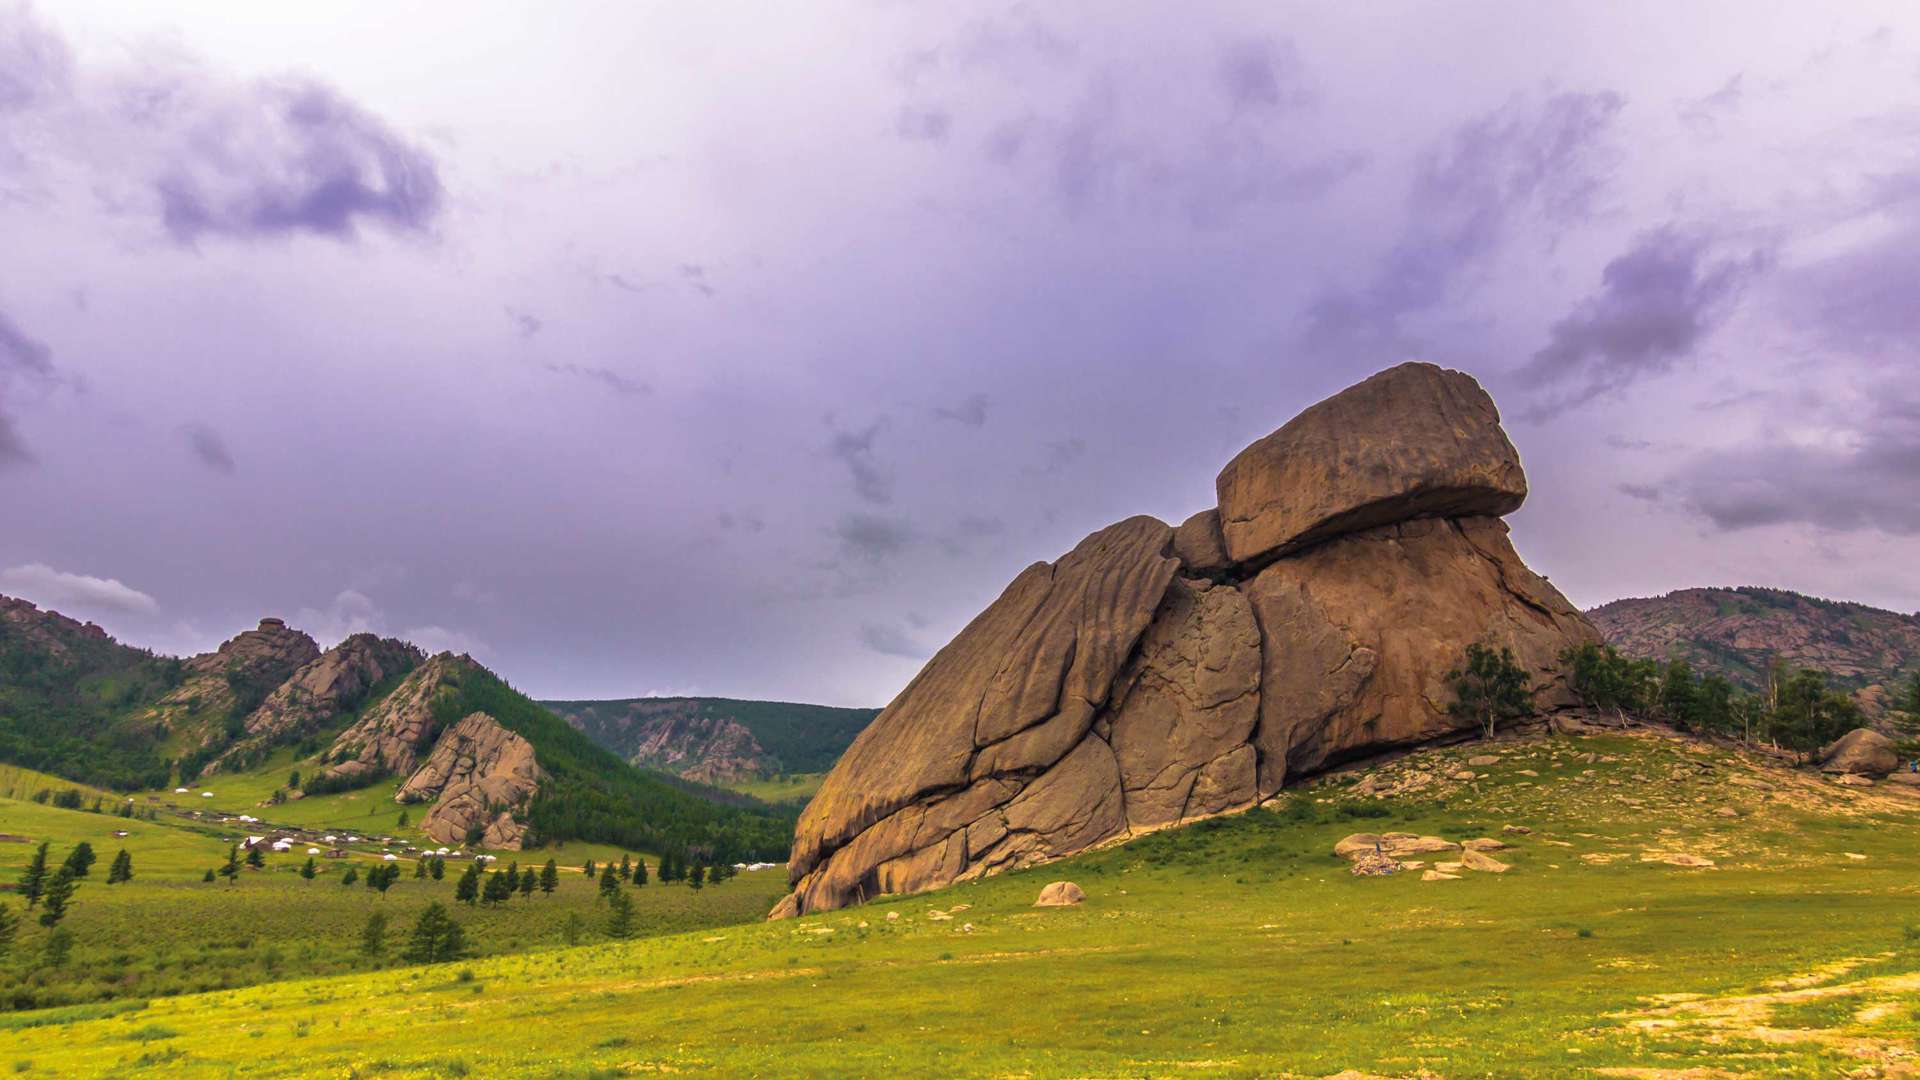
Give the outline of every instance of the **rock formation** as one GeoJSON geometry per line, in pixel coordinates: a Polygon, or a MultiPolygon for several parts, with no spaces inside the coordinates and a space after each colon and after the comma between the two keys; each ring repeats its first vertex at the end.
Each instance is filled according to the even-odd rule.
{"type": "Polygon", "coordinates": [[[439,732],[433,706],[443,691],[457,687],[462,676],[483,670],[468,657],[441,652],[421,664],[337,738],[324,758],[334,763],[328,770],[329,775],[353,777],[381,774],[410,774],[418,766],[420,755],[430,750],[439,732]]]}
{"type": "Polygon", "coordinates": [[[149,708],[146,718],[173,731],[192,726],[190,733],[205,743],[223,735],[228,716],[251,712],[266,696],[292,676],[296,670],[318,658],[321,652],[311,636],[288,628],[279,618],[262,618],[256,630],[245,631],[220,646],[216,651],[185,660],[182,683],[149,708]]]}
{"type": "Polygon", "coordinates": [[[1527,487],[1492,401],[1468,375],[1412,363],[1382,373],[1314,407],[1234,459],[1217,481],[1218,506],[1174,527],[1136,516],[1091,535],[1056,563],[1030,566],[927,665],[847,751],[800,818],[789,868],[794,891],[774,910],[775,917],[831,909],[886,893],[907,893],[1055,858],[1134,833],[1256,803],[1288,783],[1348,759],[1463,733],[1473,725],[1449,714],[1447,673],[1476,640],[1506,645],[1533,674],[1543,708],[1574,704],[1558,673],[1560,652],[1596,636],[1580,613],[1517,557],[1497,516],[1519,507],[1527,487]]]}
{"type": "Polygon", "coordinates": [[[353,635],[298,669],[245,719],[245,736],[203,771],[210,774],[227,764],[242,766],[278,744],[316,730],[356,708],[378,683],[411,670],[425,658],[422,650],[400,640],[365,633],[353,635]]]}
{"type": "Polygon", "coordinates": [[[420,827],[439,844],[460,844],[477,834],[482,847],[519,849],[527,827],[513,816],[535,793],[543,774],[536,761],[533,747],[526,739],[503,728],[488,714],[475,712],[441,734],[429,758],[400,786],[395,799],[405,803],[434,802],[420,827]]]}

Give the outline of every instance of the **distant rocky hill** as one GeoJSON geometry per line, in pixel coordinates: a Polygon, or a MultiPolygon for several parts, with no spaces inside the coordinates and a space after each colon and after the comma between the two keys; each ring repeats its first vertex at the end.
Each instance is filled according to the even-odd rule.
{"type": "Polygon", "coordinates": [[[1762,690],[1768,665],[1776,658],[1793,666],[1819,668],[1832,674],[1837,684],[1852,692],[1868,715],[1884,714],[1903,680],[1920,667],[1920,618],[1854,603],[1827,600],[1769,587],[1683,589],[1659,597],[1618,600],[1589,611],[1587,616],[1615,647],[1629,656],[1658,659],[1681,658],[1698,670],[1717,670],[1748,691],[1762,690]]]}
{"type": "Polygon", "coordinates": [[[879,710],[705,697],[669,697],[595,701],[545,701],[541,703],[598,743],[640,767],[657,769],[706,784],[724,784],[785,774],[827,771],[853,740],[878,714],[879,710]]]}
{"type": "Polygon", "coordinates": [[[292,746],[301,784],[281,794],[295,799],[398,780],[396,801],[425,807],[420,826],[437,841],[510,848],[545,840],[587,839],[648,851],[696,851],[708,857],[777,859],[785,853],[791,818],[739,796],[709,800],[695,785],[638,771],[465,655],[428,655],[409,643],[360,633],[323,652],[309,636],[272,617],[205,654],[178,661],[119,644],[100,629],[12,598],[0,597],[0,761],[121,790],[137,790],[258,767],[276,752],[292,746]]]}

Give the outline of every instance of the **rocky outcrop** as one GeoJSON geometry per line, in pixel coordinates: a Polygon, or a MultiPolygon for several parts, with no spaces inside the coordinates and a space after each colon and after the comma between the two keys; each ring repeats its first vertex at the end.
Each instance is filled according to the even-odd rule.
{"type": "Polygon", "coordinates": [[[703,783],[726,783],[767,774],[776,765],[747,728],[730,718],[684,713],[655,716],[634,733],[629,761],[637,766],[662,770],[703,783]]]}
{"type": "Polygon", "coordinates": [[[401,803],[433,802],[420,828],[442,845],[475,842],[487,848],[520,849],[527,827],[515,817],[533,796],[543,776],[530,742],[504,728],[488,715],[476,711],[440,735],[429,758],[401,785],[395,797],[401,803]]]}
{"type": "Polygon", "coordinates": [[[1425,365],[1403,365],[1320,404],[1235,459],[1219,479],[1220,506],[1173,527],[1136,517],[1095,533],[1054,564],[1034,564],[937,655],[850,747],[801,816],[789,869],[794,889],[773,914],[796,915],[1039,863],[1125,836],[1253,804],[1288,783],[1353,757],[1460,734],[1473,725],[1449,713],[1448,673],[1472,642],[1503,644],[1533,673],[1543,709],[1572,703],[1556,672],[1561,651],[1597,636],[1576,609],[1517,557],[1497,516],[1519,506],[1526,483],[1491,402],[1470,377],[1425,365]]]}
{"type": "Polygon", "coordinates": [[[279,744],[320,729],[355,709],[376,685],[411,670],[425,659],[422,650],[405,642],[364,633],[351,636],[302,667],[276,689],[245,719],[245,735],[203,771],[210,774],[229,764],[240,768],[279,744]]]}
{"type": "Polygon", "coordinates": [[[339,735],[322,759],[332,763],[326,775],[341,777],[363,777],[384,774],[411,774],[440,734],[434,706],[444,693],[452,695],[462,679],[485,670],[467,656],[440,652],[416,668],[389,693],[365,711],[360,720],[339,735]]]}
{"type": "Polygon", "coordinates": [[[1717,672],[1748,693],[1765,692],[1766,673],[1775,662],[1827,672],[1835,688],[1848,691],[1869,719],[1885,725],[1909,693],[1913,674],[1920,669],[1920,616],[1768,588],[1688,588],[1657,597],[1616,600],[1586,613],[1607,639],[1625,655],[1664,662],[1675,657],[1687,661],[1698,673],[1717,672]]]}
{"type": "Polygon", "coordinates": [[[1822,772],[1877,777],[1883,777],[1899,768],[1901,761],[1891,740],[1879,732],[1865,728],[1855,728],[1821,750],[1819,755],[1822,772]]]}
{"type": "Polygon", "coordinates": [[[187,733],[191,742],[205,743],[224,736],[228,717],[249,713],[299,669],[319,657],[320,649],[308,634],[288,628],[280,618],[263,618],[255,630],[245,631],[226,642],[215,651],[185,660],[182,683],[150,707],[145,718],[171,731],[187,733]]]}
{"type": "Polygon", "coordinates": [[[1217,481],[1219,520],[1227,553],[1238,563],[1299,549],[1324,539],[1419,517],[1500,516],[1519,508],[1528,490],[1517,454],[1501,427],[1493,401],[1470,376],[1422,362],[1390,368],[1308,409],[1274,433],[1248,447],[1222,470],[1217,481]]]}

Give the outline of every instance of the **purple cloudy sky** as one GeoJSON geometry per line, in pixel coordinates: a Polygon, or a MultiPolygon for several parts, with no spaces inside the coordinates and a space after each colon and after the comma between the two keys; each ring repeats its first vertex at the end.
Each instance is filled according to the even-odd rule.
{"type": "Polygon", "coordinates": [[[1175,521],[1212,503],[1212,477],[1233,453],[1307,404],[1385,365],[1418,357],[1474,372],[1499,400],[1535,491],[1513,523],[1521,552],[1581,605],[1697,584],[1772,584],[1913,611],[1920,601],[1920,20],[1911,4],[1180,4],[268,4],[0,3],[0,587],[170,652],[202,650],[271,612],[330,642],[363,628],[470,651],[539,696],[721,693],[877,705],[1020,569],[1133,512],[1175,521]]]}

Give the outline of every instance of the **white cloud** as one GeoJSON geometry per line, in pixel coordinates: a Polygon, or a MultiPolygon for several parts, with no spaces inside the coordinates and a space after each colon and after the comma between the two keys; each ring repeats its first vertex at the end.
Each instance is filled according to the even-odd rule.
{"type": "Polygon", "coordinates": [[[26,598],[42,606],[60,610],[69,607],[151,615],[159,612],[159,605],[154,598],[115,579],[59,571],[43,563],[31,563],[0,570],[0,590],[26,598]]]}
{"type": "Polygon", "coordinates": [[[338,593],[325,609],[301,608],[291,621],[293,626],[306,632],[324,647],[328,647],[355,633],[377,632],[384,621],[382,613],[369,596],[352,589],[346,589],[338,593]]]}
{"type": "Polygon", "coordinates": [[[478,656],[488,651],[487,645],[478,639],[461,631],[434,625],[409,628],[401,633],[402,638],[418,646],[430,654],[437,654],[443,651],[478,656]]]}

